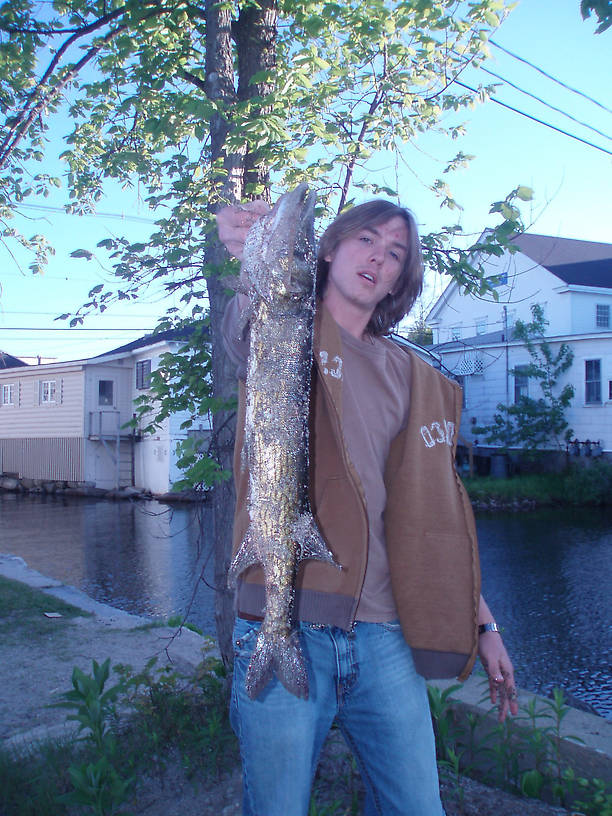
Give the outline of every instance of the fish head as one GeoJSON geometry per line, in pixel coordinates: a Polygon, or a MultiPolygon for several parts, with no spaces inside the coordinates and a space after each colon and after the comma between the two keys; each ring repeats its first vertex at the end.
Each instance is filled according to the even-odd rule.
{"type": "Polygon", "coordinates": [[[303,182],[293,190],[281,196],[269,213],[258,219],[249,232],[245,241],[241,277],[247,277],[251,289],[258,297],[271,304],[286,304],[306,302],[313,299],[316,267],[316,259],[314,233],[314,216],[315,196],[303,182]]]}

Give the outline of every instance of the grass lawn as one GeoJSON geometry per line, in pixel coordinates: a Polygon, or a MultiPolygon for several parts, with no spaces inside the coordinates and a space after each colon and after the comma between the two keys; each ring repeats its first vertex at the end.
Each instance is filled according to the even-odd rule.
{"type": "Polygon", "coordinates": [[[90,614],[58,599],[53,596],[19,582],[0,576],[0,640],[4,641],[17,633],[19,637],[24,637],[24,629],[27,629],[27,637],[37,638],[51,633],[57,626],[57,622],[50,618],[45,617],[45,613],[58,613],[64,618],[89,617],[90,614]]]}

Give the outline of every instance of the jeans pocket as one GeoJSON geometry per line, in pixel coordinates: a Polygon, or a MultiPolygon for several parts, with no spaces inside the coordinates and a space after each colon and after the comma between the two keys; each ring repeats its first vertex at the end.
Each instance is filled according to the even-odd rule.
{"type": "Polygon", "coordinates": [[[381,627],[386,631],[393,633],[401,632],[401,625],[398,619],[391,621],[381,622],[377,625],[381,627]]]}
{"type": "Polygon", "coordinates": [[[259,621],[249,621],[238,618],[234,626],[233,637],[234,655],[235,659],[250,659],[261,624],[259,621]]]}

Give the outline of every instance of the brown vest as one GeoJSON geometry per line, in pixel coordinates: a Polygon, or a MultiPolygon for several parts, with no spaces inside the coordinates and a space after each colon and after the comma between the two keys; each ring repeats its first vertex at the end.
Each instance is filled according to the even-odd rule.
{"type": "MultiPolygon", "coordinates": [[[[410,413],[407,426],[392,443],[385,472],[387,495],[385,532],[393,592],[405,638],[411,647],[418,671],[426,677],[468,677],[478,648],[477,621],[480,590],[480,576],[475,524],[469,499],[453,465],[461,410],[461,389],[410,351],[411,357],[410,413]]],[[[338,626],[347,630],[352,626],[365,572],[368,550],[368,523],[363,488],[346,452],[341,425],[342,408],[341,341],[337,326],[325,309],[318,309],[315,324],[315,367],[312,380],[310,433],[311,465],[310,499],[319,527],[342,570],[318,561],[303,561],[298,569],[294,615],[296,619],[338,626]]],[[[245,415],[245,383],[239,380],[239,405],[234,465],[238,503],[234,524],[234,552],[242,541],[248,526],[248,474],[241,461],[245,415]]],[[[262,569],[254,568],[244,574],[237,593],[238,614],[262,615],[265,604],[262,569]]]]}

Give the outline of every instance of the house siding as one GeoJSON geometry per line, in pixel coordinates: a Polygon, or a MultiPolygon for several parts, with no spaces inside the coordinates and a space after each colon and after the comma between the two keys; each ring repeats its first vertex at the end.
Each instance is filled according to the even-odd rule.
{"type": "Polygon", "coordinates": [[[35,437],[27,439],[21,438],[0,439],[0,472],[15,474],[21,478],[49,480],[84,481],[83,439],[79,437],[67,437],[45,438],[35,437]]]}
{"type": "MultiPolygon", "coordinates": [[[[609,392],[608,382],[612,379],[612,332],[605,336],[568,338],[563,340],[571,347],[574,357],[571,367],[560,377],[556,387],[556,394],[567,384],[573,384],[576,394],[564,415],[575,437],[581,441],[599,441],[606,452],[612,451],[612,400],[608,400],[609,392]],[[601,359],[601,404],[589,404],[585,403],[585,360],[601,359]]],[[[487,425],[491,423],[498,404],[512,404],[514,400],[514,378],[510,371],[519,366],[528,364],[531,360],[526,349],[520,345],[510,344],[492,344],[475,351],[471,348],[442,353],[444,365],[451,376],[464,369],[466,355],[476,353],[482,356],[483,364],[482,373],[464,376],[465,403],[460,430],[462,437],[471,442],[483,444],[483,436],[473,432],[474,425],[487,425]],[[506,377],[506,359],[509,373],[506,377]]],[[[543,395],[536,380],[530,379],[528,383],[528,396],[537,399],[543,395]]],[[[562,341],[549,339],[553,355],[558,352],[562,341]]]]}
{"type": "MultiPolygon", "coordinates": [[[[444,367],[463,382],[465,403],[461,431],[463,438],[486,446],[483,435],[473,434],[473,427],[491,425],[498,405],[514,404],[515,398],[515,377],[509,372],[532,361],[524,344],[514,340],[512,329],[517,320],[531,322],[533,305],[541,305],[547,325],[545,333],[554,355],[563,342],[573,351],[573,363],[557,382],[557,394],[569,383],[574,389],[574,396],[564,415],[575,438],[582,442],[599,441],[604,451],[612,453],[612,326],[597,325],[597,306],[608,306],[612,315],[612,275],[603,274],[607,270],[612,271],[612,245],[577,241],[533,235],[522,235],[515,240],[520,252],[482,259],[485,276],[500,276],[507,282],[496,287],[497,302],[493,297],[479,298],[462,293],[456,283],[449,284],[428,315],[427,322],[434,330],[434,350],[440,357],[444,367]],[[587,360],[599,360],[601,371],[601,402],[587,402],[585,396],[585,364],[587,360]],[[488,336],[477,337],[476,323],[486,315],[488,336]],[[594,259],[605,261],[595,281],[588,265],[594,259]],[[574,267],[571,276],[566,272],[568,263],[574,267]],[[456,342],[459,329],[461,340],[456,342]]],[[[528,395],[536,400],[543,396],[541,388],[535,379],[528,379],[528,395]]],[[[565,446],[564,440],[558,440],[561,447],[565,446]]]]}
{"type": "Polygon", "coordinates": [[[0,438],[12,438],[17,439],[78,437],[83,435],[83,371],[79,369],[59,369],[37,366],[35,371],[26,371],[19,369],[1,372],[0,384],[15,383],[15,401],[13,405],[0,405],[0,438]],[[45,404],[40,401],[40,382],[55,381],[55,401],[45,404]]]}
{"type": "Polygon", "coordinates": [[[511,328],[518,318],[526,322],[531,320],[530,304],[537,303],[543,305],[546,319],[550,321],[549,332],[552,336],[561,333],[568,324],[571,306],[569,300],[559,296],[560,287],[566,288],[565,284],[550,272],[526,256],[517,254],[486,259],[483,264],[487,278],[506,274],[509,284],[497,286],[495,290],[498,300],[491,296],[472,298],[462,293],[455,284],[450,284],[428,316],[427,323],[433,330],[433,343],[438,344],[453,341],[453,330],[459,330],[462,339],[478,335],[477,324],[486,315],[488,332],[502,331],[506,328],[511,328]],[[554,299],[556,304],[554,310],[549,307],[554,299]]]}
{"type": "MultiPolygon", "coordinates": [[[[0,370],[0,472],[13,473],[26,478],[91,482],[104,489],[134,485],[157,494],[166,493],[181,475],[176,465],[176,444],[188,434],[180,425],[189,415],[184,411],[165,421],[153,435],[140,435],[126,425],[135,414],[134,400],[148,391],[136,387],[136,365],[144,360],[150,360],[152,372],[158,367],[161,354],[178,347],[183,341],[153,340],[135,349],[127,346],[94,358],[63,363],[50,363],[0,370]],[[41,399],[41,382],[55,381],[53,400],[45,404],[41,399]],[[13,404],[2,405],[2,385],[12,385],[13,404]]],[[[209,427],[208,417],[198,419],[198,425],[209,427]]]]}

